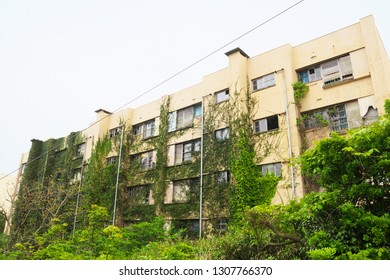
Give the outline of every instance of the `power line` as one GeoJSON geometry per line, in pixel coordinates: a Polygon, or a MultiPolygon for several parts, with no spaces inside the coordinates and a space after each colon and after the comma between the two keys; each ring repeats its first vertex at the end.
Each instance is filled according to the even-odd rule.
{"type": "MultiPolygon", "coordinates": [[[[288,7],[266,20],[247,31],[216,49],[205,56],[197,60],[191,64],[160,82],[129,101],[112,112],[115,113],[121,110],[126,107],[130,104],[144,96],[159,87],[178,76],[184,72],[198,64],[235,42],[275,19],[303,2],[305,0],[301,0],[288,7]]],[[[102,118],[94,122],[82,130],[80,131],[83,132],[97,124],[105,119],[111,115],[107,115],[102,118]]],[[[46,154],[58,148],[58,145],[47,151],[43,154],[35,158],[28,162],[29,164],[39,159],[46,154]]],[[[21,166],[13,171],[0,178],[2,180],[7,177],[20,170],[21,166]]]]}

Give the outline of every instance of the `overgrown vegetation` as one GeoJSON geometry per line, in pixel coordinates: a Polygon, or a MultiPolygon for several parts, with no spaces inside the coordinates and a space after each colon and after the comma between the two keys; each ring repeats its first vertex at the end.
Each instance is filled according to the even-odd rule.
{"type": "MultiPolygon", "coordinates": [[[[231,101],[218,104],[209,102],[204,114],[204,176],[203,185],[204,203],[203,216],[209,220],[203,240],[190,239],[191,231],[183,230],[182,225],[188,219],[199,219],[200,153],[193,153],[192,163],[168,166],[168,146],[183,134],[184,129],[168,133],[170,105],[169,97],[160,107],[158,138],[139,139],[125,122],[120,122],[124,133],[119,184],[118,209],[116,216],[118,222],[112,225],[114,193],[117,173],[117,163],[108,164],[105,158],[118,152],[121,136],[103,138],[97,142],[82,181],[72,181],[74,170],[83,168],[83,160],[77,152],[77,146],[84,140],[75,134],[67,140],[33,141],[30,158],[35,158],[47,151],[47,156],[31,163],[25,172],[17,206],[11,238],[0,234],[1,259],[390,259],[389,175],[390,165],[390,112],[387,100],[387,115],[370,126],[352,131],[345,137],[334,134],[303,154],[300,161],[304,175],[323,188],[323,192],[314,192],[297,201],[284,205],[270,205],[280,178],[271,174],[263,175],[256,164],[271,153],[278,153],[277,148],[282,130],[260,135],[253,133],[252,122],[257,104],[249,92],[235,92],[231,101]],[[164,203],[168,182],[191,179],[187,202],[183,203],[164,203]],[[142,170],[136,155],[147,150],[155,150],[157,162],[153,168],[142,170]],[[229,219],[229,230],[223,234],[212,227],[221,218],[229,219]],[[222,127],[229,127],[229,138],[216,139],[215,131],[222,127]],[[230,170],[230,181],[219,181],[218,173],[230,170]],[[146,185],[142,192],[130,195],[128,189],[146,185]],[[148,203],[144,198],[151,193],[154,203],[148,203]],[[63,149],[50,150],[61,141],[63,149]],[[80,202],[75,216],[76,201],[80,202]],[[172,221],[167,232],[167,221],[172,221]]],[[[199,132],[201,123],[195,123],[190,129],[199,132]]]]}

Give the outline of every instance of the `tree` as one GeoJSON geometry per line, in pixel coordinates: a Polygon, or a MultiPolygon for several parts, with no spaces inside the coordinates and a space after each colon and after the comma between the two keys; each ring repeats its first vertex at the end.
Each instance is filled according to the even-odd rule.
{"type": "Polygon", "coordinates": [[[255,207],[247,212],[248,225],[254,232],[268,234],[266,239],[262,239],[262,249],[267,251],[262,254],[278,258],[345,259],[390,259],[390,253],[390,197],[390,128],[389,109],[387,115],[370,126],[351,131],[344,137],[334,133],[330,138],[321,140],[315,147],[305,152],[301,158],[303,174],[324,188],[323,192],[314,192],[307,195],[298,202],[293,202],[285,206],[255,207]],[[271,249],[278,246],[278,250],[271,249]]]}

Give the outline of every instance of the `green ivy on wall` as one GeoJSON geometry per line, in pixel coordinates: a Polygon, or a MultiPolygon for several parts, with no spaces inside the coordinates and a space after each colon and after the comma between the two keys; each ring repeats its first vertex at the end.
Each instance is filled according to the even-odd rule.
{"type": "MultiPolygon", "coordinates": [[[[115,220],[117,225],[122,226],[159,216],[178,225],[189,219],[199,220],[201,152],[193,152],[191,162],[168,167],[168,147],[188,130],[184,129],[168,132],[170,107],[170,97],[167,97],[160,106],[158,136],[142,139],[134,134],[133,127],[128,125],[126,120],[120,120],[120,126],[123,131],[123,142],[120,135],[111,138],[107,135],[96,142],[89,161],[83,173],[82,186],[79,182],[71,183],[74,170],[83,166],[83,157],[77,156],[77,145],[83,141],[81,134],[72,134],[65,138],[52,139],[45,142],[34,140],[30,152],[30,158],[40,157],[39,161],[29,164],[24,176],[21,193],[28,188],[28,197],[19,200],[19,211],[16,215],[15,223],[25,230],[23,223],[31,219],[27,224],[35,224],[28,230],[20,233],[18,238],[35,232],[41,227],[45,229],[51,218],[60,218],[69,223],[77,221],[77,228],[85,227],[88,219],[86,215],[91,209],[91,205],[98,205],[106,208],[113,215],[113,204],[117,205],[115,220]],[[168,186],[177,181],[185,180],[189,187],[186,201],[166,203],[165,199],[168,186]],[[50,201],[38,203],[49,205],[57,205],[60,210],[42,219],[44,210],[38,204],[28,210],[23,208],[21,204],[34,205],[32,197],[43,194],[38,190],[43,186],[50,195],[50,201]],[[156,165],[149,169],[142,169],[135,156],[144,151],[156,151],[156,165]],[[119,178],[119,190],[116,203],[114,199],[118,166],[118,161],[109,164],[106,159],[111,155],[119,154],[120,147],[122,151],[121,164],[119,178]],[[80,207],[75,218],[76,198],[78,194],[80,207]],[[65,196],[66,200],[60,200],[65,196]]],[[[197,122],[189,129],[203,133],[203,152],[202,215],[207,223],[214,224],[221,218],[233,221],[241,221],[244,210],[259,204],[270,204],[280,178],[270,175],[263,176],[257,164],[274,150],[279,143],[275,139],[275,135],[279,135],[279,131],[260,135],[253,134],[253,120],[256,110],[257,102],[251,92],[242,90],[231,93],[231,100],[216,104],[211,98],[205,102],[203,128],[201,121],[197,122]],[[225,127],[229,129],[228,137],[221,139],[217,138],[215,131],[225,127]],[[226,181],[221,181],[218,176],[221,172],[225,172],[226,181]]],[[[205,230],[213,230],[207,226],[205,230]]]]}

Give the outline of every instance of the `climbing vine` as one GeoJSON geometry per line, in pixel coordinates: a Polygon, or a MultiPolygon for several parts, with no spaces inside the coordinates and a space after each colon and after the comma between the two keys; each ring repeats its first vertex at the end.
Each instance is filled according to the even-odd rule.
{"type": "MultiPolygon", "coordinates": [[[[84,166],[83,158],[77,154],[77,145],[83,141],[81,135],[72,135],[65,139],[49,140],[45,142],[34,141],[30,153],[31,159],[49,150],[46,159],[41,158],[36,165],[30,164],[24,176],[25,185],[38,185],[53,186],[51,199],[61,204],[60,210],[38,222],[37,218],[29,223],[49,224],[51,218],[60,218],[71,224],[74,220],[76,229],[87,226],[88,214],[93,204],[106,208],[119,227],[160,216],[178,226],[189,220],[199,221],[200,213],[200,191],[202,187],[202,214],[204,223],[215,224],[222,218],[237,221],[242,219],[244,210],[260,204],[270,204],[275,193],[279,178],[271,174],[263,175],[257,164],[272,153],[277,153],[282,134],[280,129],[262,134],[254,134],[253,129],[253,121],[256,111],[257,101],[249,90],[236,90],[226,102],[216,103],[212,97],[206,98],[203,107],[203,124],[200,116],[194,116],[193,126],[169,132],[170,116],[170,97],[165,98],[160,107],[157,136],[144,138],[134,133],[136,129],[124,120],[119,120],[120,133],[115,136],[106,136],[97,140],[92,151],[88,164],[84,166]],[[203,138],[203,160],[199,149],[192,151],[192,161],[173,165],[169,164],[169,148],[189,130],[203,138]],[[178,201],[167,200],[167,195],[174,185],[179,183],[187,186],[184,200],[178,201]],[[147,151],[151,151],[155,156],[155,164],[147,168],[141,165],[140,156],[147,151]],[[75,168],[85,168],[82,181],[72,182],[72,175],[75,168]],[[118,177],[118,159],[110,161],[106,159],[117,156],[122,151],[120,172],[118,177]],[[229,132],[224,132],[223,137],[217,136],[216,131],[227,128],[229,132]],[[114,197],[117,177],[118,179],[118,195],[114,197]],[[62,203],[59,198],[66,196],[66,202],[62,203]],[[79,207],[75,214],[76,196],[79,207]],[[49,148],[55,146],[61,146],[54,151],[49,148]],[[117,211],[113,213],[115,204],[117,211]],[[203,170],[200,170],[202,160],[203,170]],[[202,184],[200,178],[203,173],[202,184]]],[[[38,205],[29,210],[28,217],[35,210],[34,216],[41,216],[38,205]]],[[[21,215],[15,222],[20,224],[25,221],[21,215]]],[[[35,193],[29,199],[27,204],[31,205],[35,193]]],[[[22,187],[21,192],[32,188],[22,187]]],[[[205,230],[212,227],[204,226],[205,230]]]]}
{"type": "Polygon", "coordinates": [[[73,218],[75,199],[77,192],[77,185],[72,182],[72,176],[75,170],[80,168],[81,160],[77,153],[77,147],[83,140],[81,134],[76,132],[66,137],[57,139],[50,139],[46,141],[32,140],[32,143],[28,160],[19,190],[18,198],[15,204],[15,210],[11,230],[11,236],[14,241],[29,240],[34,234],[38,234],[48,229],[51,219],[60,218],[62,221],[70,223],[73,218]]]}

